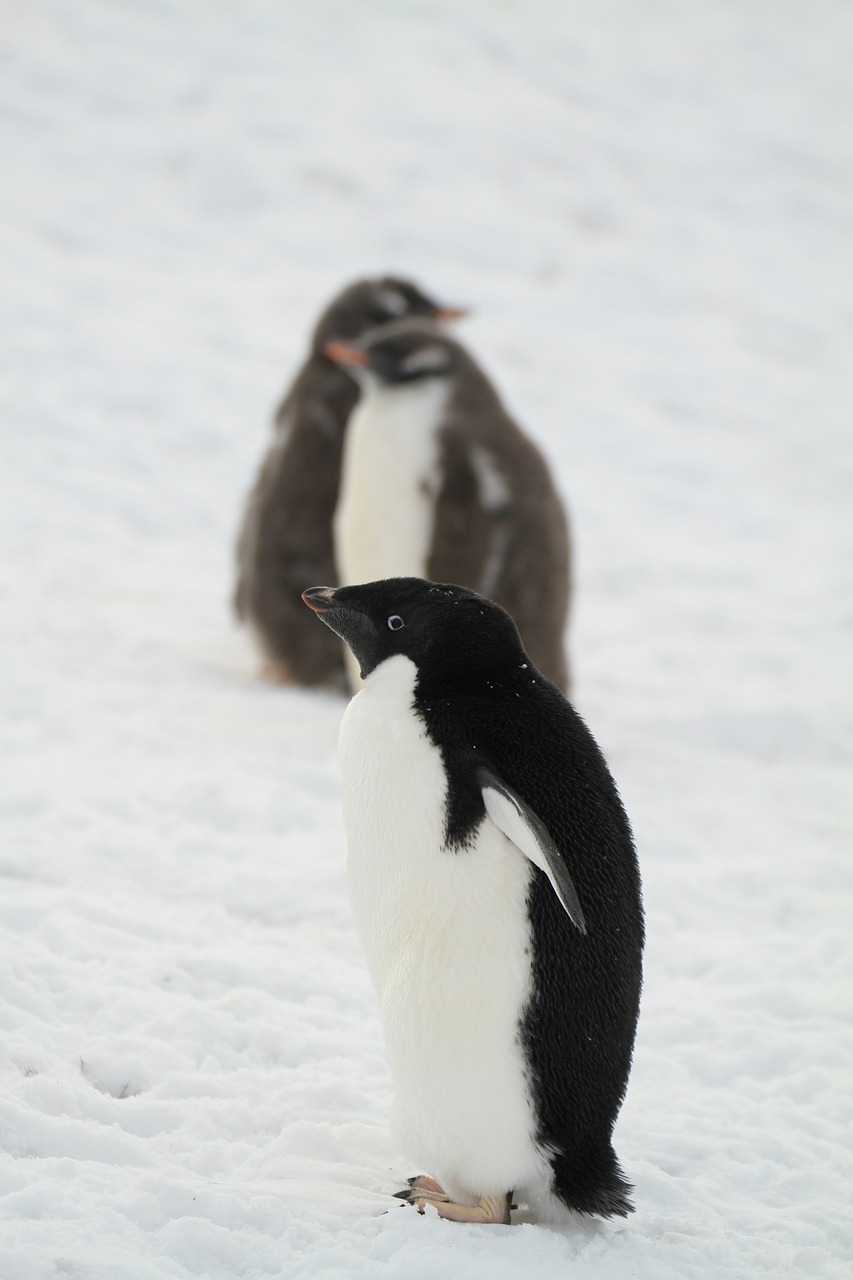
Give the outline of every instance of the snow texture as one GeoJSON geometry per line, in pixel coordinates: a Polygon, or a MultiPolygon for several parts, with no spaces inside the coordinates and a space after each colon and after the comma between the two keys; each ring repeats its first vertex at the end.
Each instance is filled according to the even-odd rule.
{"type": "Polygon", "coordinates": [[[850,818],[844,807],[851,755],[851,432],[853,11],[847,1],[357,0],[121,3],[5,0],[0,27],[0,258],[3,264],[0,730],[0,1274],[4,1280],[221,1280],[232,1277],[674,1280],[851,1275],[850,818]],[[356,275],[385,269],[413,276],[444,301],[476,308],[461,333],[552,462],[572,512],[579,572],[571,642],[578,705],[608,755],[636,829],[649,916],[646,984],[635,1066],[615,1145],[636,1187],[637,1213],[624,1222],[468,1227],[419,1216],[388,1195],[413,1171],[387,1135],[390,1088],[373,999],[346,901],[336,739],[343,699],[265,686],[229,612],[234,531],[279,395],[302,358],[308,329],[331,294],[356,275]]]}

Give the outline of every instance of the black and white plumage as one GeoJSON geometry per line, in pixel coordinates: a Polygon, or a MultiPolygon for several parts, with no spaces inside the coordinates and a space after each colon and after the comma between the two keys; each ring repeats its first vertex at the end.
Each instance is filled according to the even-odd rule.
{"type": "Polygon", "coordinates": [[[433,1175],[414,1179],[405,1197],[434,1204],[442,1216],[473,1221],[508,1221],[511,1191],[543,1220],[562,1220],[570,1210],[609,1216],[630,1212],[629,1190],[610,1141],[628,1079],[638,1014],[644,932],[639,873],[630,827],[608,768],[583,721],[555,687],[532,666],[511,617],[493,603],[465,588],[402,578],[304,593],[305,602],[352,648],[366,684],[345,712],[340,737],[349,890],[356,924],[379,1001],[391,1073],[395,1084],[394,1127],[403,1151],[433,1175]]]}
{"type": "Polygon", "coordinates": [[[569,681],[564,642],[570,592],[570,550],[566,514],[549,469],[539,449],[510,417],[486,374],[461,344],[422,319],[409,318],[388,325],[351,344],[331,343],[326,351],[360,382],[363,395],[352,417],[345,442],[339,505],[335,517],[335,550],[341,580],[352,583],[408,575],[463,584],[496,601],[512,615],[535,665],[565,692],[569,681]]]}
{"type": "Polygon", "coordinates": [[[342,448],[346,426],[359,394],[353,382],[323,351],[331,339],[354,340],[376,326],[409,314],[450,320],[463,312],[441,307],[409,280],[388,276],[354,282],[332,300],[315,326],[308,357],[275,415],[275,436],[248,499],[237,544],[237,580],[233,603],[238,617],[250,625],[266,658],[268,675],[304,685],[342,685],[344,681],[342,646],[331,633],[318,633],[301,603],[301,591],[311,581],[337,582],[331,524],[338,497],[342,448]]]}

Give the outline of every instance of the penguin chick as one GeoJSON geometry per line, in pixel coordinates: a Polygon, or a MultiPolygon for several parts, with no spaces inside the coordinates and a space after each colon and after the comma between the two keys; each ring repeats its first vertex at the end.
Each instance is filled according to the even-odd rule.
{"type": "Polygon", "coordinates": [[[392,1125],[402,1150],[431,1173],[412,1180],[401,1196],[457,1221],[508,1222],[512,1192],[542,1220],[565,1221],[570,1211],[608,1216],[631,1212],[628,1186],[610,1140],[627,1085],[638,1015],[644,933],[639,872],[630,827],[607,765],[583,720],[526,655],[513,620],[499,606],[468,589],[401,577],[362,585],[308,589],[302,598],[353,651],[366,684],[344,712],[339,745],[347,842],[347,876],[353,914],[379,1004],[389,1064],[396,1091],[392,1125]]]}
{"type": "Polygon", "coordinates": [[[508,415],[489,379],[462,345],[422,320],[410,319],[392,323],[352,344],[330,343],[325,352],[358,380],[363,390],[345,440],[340,497],[334,525],[336,560],[342,581],[357,582],[404,574],[467,585],[497,602],[513,616],[535,665],[565,692],[569,682],[564,643],[570,588],[570,552],[566,514],[542,453],[508,415]]]}
{"type": "Polygon", "coordinates": [[[462,316],[462,310],[441,307],[408,280],[387,276],[355,282],[333,299],[316,324],[308,357],[275,415],[275,436],[249,495],[237,544],[237,581],[233,601],[237,617],[251,626],[266,658],[266,673],[273,679],[305,685],[344,686],[342,648],[333,635],[315,631],[299,596],[307,581],[337,582],[332,537],[332,520],[338,495],[342,444],[347,421],[359,395],[355,384],[324,354],[324,346],[334,338],[354,340],[373,327],[405,315],[428,316],[441,321],[462,316]]]}

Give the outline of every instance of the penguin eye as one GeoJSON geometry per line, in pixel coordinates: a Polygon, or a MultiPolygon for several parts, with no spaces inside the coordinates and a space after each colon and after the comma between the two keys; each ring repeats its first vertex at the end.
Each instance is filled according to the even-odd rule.
{"type": "Polygon", "coordinates": [[[394,631],[401,629],[405,624],[403,619],[398,615],[392,615],[388,617],[387,622],[388,628],[394,631]]]}

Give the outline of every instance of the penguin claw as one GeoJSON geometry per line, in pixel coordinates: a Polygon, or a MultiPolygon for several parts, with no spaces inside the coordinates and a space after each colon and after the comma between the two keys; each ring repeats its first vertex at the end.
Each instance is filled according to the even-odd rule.
{"type": "Polygon", "coordinates": [[[465,1205],[454,1202],[436,1180],[426,1175],[418,1175],[408,1179],[406,1188],[393,1194],[397,1198],[414,1206],[419,1214],[424,1215],[427,1205],[432,1205],[441,1217],[462,1222],[510,1224],[510,1210],[518,1209],[512,1201],[512,1192],[503,1196],[483,1197],[477,1205],[465,1205]]]}
{"type": "Polygon", "coordinates": [[[446,1197],[442,1199],[418,1195],[414,1202],[419,1213],[424,1214],[427,1203],[433,1205],[440,1217],[452,1221],[485,1224],[494,1224],[507,1225],[511,1224],[512,1192],[502,1196],[484,1196],[477,1205],[465,1205],[452,1202],[446,1197]]]}
{"type": "Polygon", "coordinates": [[[417,1188],[423,1190],[429,1194],[446,1195],[445,1191],[436,1180],[428,1175],[417,1175],[408,1179],[407,1183],[410,1188],[417,1188]]]}
{"type": "MultiPolygon", "coordinates": [[[[403,1190],[393,1193],[394,1197],[416,1206],[418,1201],[436,1204],[440,1202],[450,1202],[450,1198],[437,1181],[428,1175],[417,1175],[407,1179],[407,1186],[403,1190]]],[[[423,1208],[418,1210],[423,1213],[423,1208]]]]}

